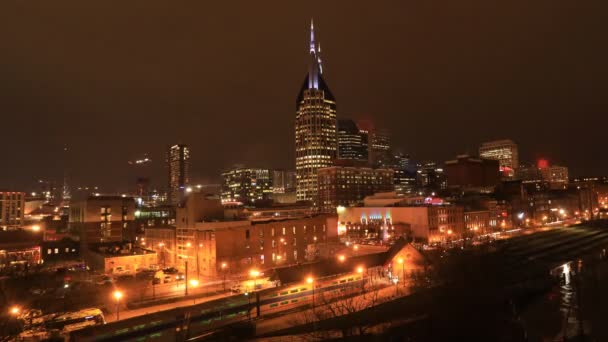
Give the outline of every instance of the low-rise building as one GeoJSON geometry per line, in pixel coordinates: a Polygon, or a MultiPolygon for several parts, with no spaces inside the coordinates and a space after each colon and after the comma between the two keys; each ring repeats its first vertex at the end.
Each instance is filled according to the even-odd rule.
{"type": "Polygon", "coordinates": [[[475,236],[487,234],[492,231],[490,223],[491,214],[489,210],[468,210],[464,212],[465,235],[471,236],[475,236]]]}
{"type": "Polygon", "coordinates": [[[69,226],[72,234],[84,244],[114,241],[122,241],[125,237],[135,235],[132,231],[135,229],[134,218],[135,220],[135,201],[131,197],[113,196],[97,196],[93,195],[79,200],[72,199],[70,204],[69,221],[69,226]]]}
{"type": "Polygon", "coordinates": [[[464,231],[464,210],[462,206],[446,204],[440,205],[429,205],[378,207],[355,207],[345,208],[338,213],[338,231],[340,236],[347,237],[349,231],[359,231],[363,230],[374,231],[383,239],[388,239],[396,227],[402,226],[405,231],[409,230],[408,235],[416,239],[431,242],[444,242],[461,238],[464,231]]]}
{"type": "Polygon", "coordinates": [[[274,221],[255,221],[249,220],[217,222],[200,222],[195,224],[196,230],[196,239],[191,243],[186,256],[181,260],[188,260],[193,267],[188,268],[204,276],[214,276],[222,271],[222,264],[232,272],[242,272],[253,267],[264,269],[272,268],[281,265],[286,265],[304,262],[315,257],[307,254],[316,250],[308,247],[317,243],[324,243],[337,236],[335,216],[323,215],[318,215],[312,217],[274,221]]]}
{"type": "Polygon", "coordinates": [[[158,259],[156,253],[150,250],[137,247],[133,247],[130,243],[126,244],[108,243],[90,245],[88,250],[84,254],[87,264],[94,270],[101,271],[107,274],[113,274],[117,275],[126,274],[134,275],[138,270],[152,267],[158,265],[158,259]]]}
{"type": "Polygon", "coordinates": [[[41,262],[41,251],[42,235],[40,232],[36,232],[25,230],[12,230],[8,231],[0,231],[0,273],[6,270],[17,270],[26,269],[41,262]]]}
{"type": "Polygon", "coordinates": [[[145,229],[144,234],[144,238],[141,239],[140,244],[146,248],[155,251],[158,257],[158,264],[164,268],[167,267],[171,267],[176,265],[176,227],[150,227],[145,229]]]}

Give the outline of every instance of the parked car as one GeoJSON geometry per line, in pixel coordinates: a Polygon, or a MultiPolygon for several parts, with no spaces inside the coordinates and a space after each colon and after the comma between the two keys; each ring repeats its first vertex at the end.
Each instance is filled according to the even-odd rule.
{"type": "Polygon", "coordinates": [[[230,290],[234,293],[239,293],[243,292],[244,288],[241,283],[232,286],[230,290]]]}
{"type": "Polygon", "coordinates": [[[176,274],[180,271],[174,267],[171,267],[163,269],[163,272],[166,274],[176,274]]]}

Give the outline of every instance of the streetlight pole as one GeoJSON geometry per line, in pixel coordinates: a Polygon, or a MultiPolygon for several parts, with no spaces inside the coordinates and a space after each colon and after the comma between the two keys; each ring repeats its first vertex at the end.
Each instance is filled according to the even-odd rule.
{"type": "Polygon", "coordinates": [[[185,285],[185,296],[189,295],[188,294],[188,261],[186,258],[185,263],[185,277],[184,281],[185,285]]]}
{"type": "Polygon", "coordinates": [[[198,248],[202,247],[202,244],[199,244],[196,250],[196,260],[197,274],[197,278],[200,279],[200,274],[199,259],[199,255],[200,249],[198,248]]]}
{"type": "Polygon", "coordinates": [[[221,267],[223,275],[223,291],[226,291],[226,271],[227,265],[224,261],[221,265],[221,267]]]}
{"type": "Polygon", "coordinates": [[[359,266],[357,269],[357,273],[360,274],[361,278],[361,289],[363,293],[364,289],[364,284],[365,280],[363,274],[364,270],[362,266],[359,266]]]}
{"type": "Polygon", "coordinates": [[[119,316],[119,312],[120,306],[119,304],[121,299],[123,295],[122,292],[117,290],[113,294],[116,301],[116,319],[117,321],[120,319],[119,316]]]}
{"type": "Polygon", "coordinates": [[[166,266],[164,250],[164,242],[162,242],[157,245],[160,247],[161,258],[163,267],[163,270],[166,266]]]}
{"type": "Polygon", "coordinates": [[[402,275],[404,287],[405,287],[405,281],[404,264],[404,259],[400,257],[401,258],[397,258],[399,259],[397,260],[400,265],[401,263],[402,269],[402,275]]]}
{"type": "Polygon", "coordinates": [[[308,277],[306,281],[307,281],[308,284],[311,284],[312,290],[312,309],[314,313],[315,306],[314,295],[314,279],[312,277],[308,277]]]}
{"type": "Polygon", "coordinates": [[[251,293],[249,292],[244,294],[248,297],[248,307],[247,312],[248,316],[248,320],[251,321],[251,293]]]}

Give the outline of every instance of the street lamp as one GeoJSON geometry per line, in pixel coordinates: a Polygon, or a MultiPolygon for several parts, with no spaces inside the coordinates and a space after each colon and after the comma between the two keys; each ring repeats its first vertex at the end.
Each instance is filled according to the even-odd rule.
{"type": "Polygon", "coordinates": [[[223,290],[226,291],[226,276],[227,264],[226,262],[222,262],[221,264],[221,268],[223,275],[223,290]]]}
{"type": "MultiPolygon", "coordinates": [[[[184,295],[187,296],[188,294],[188,275],[189,277],[188,270],[188,266],[189,250],[187,250],[186,253],[187,254],[184,259],[185,271],[184,273],[185,275],[184,283],[185,287],[185,291],[184,295]]],[[[190,248],[192,246],[191,242],[187,242],[186,245],[187,248],[190,248]]]]}
{"type": "Polygon", "coordinates": [[[338,256],[338,260],[341,262],[344,262],[346,258],[345,255],[342,254],[338,256]]]}
{"type": "Polygon", "coordinates": [[[405,277],[404,268],[405,262],[404,264],[404,259],[400,257],[401,258],[397,258],[399,259],[397,260],[400,265],[401,263],[402,269],[402,276],[404,285],[405,287],[405,277]]]}
{"type": "Polygon", "coordinates": [[[160,242],[158,245],[160,249],[161,256],[163,268],[165,268],[165,261],[164,246],[165,246],[164,242],[160,242]]]}
{"type": "Polygon", "coordinates": [[[39,232],[41,228],[40,227],[39,225],[33,225],[32,227],[32,231],[35,232],[39,232]]]}
{"type": "Polygon", "coordinates": [[[314,300],[314,278],[313,278],[309,276],[306,280],[307,283],[310,284],[311,284],[312,290],[312,308],[314,312],[315,303],[314,300]]]}
{"type": "Polygon", "coordinates": [[[364,279],[363,274],[364,270],[363,266],[358,266],[356,270],[356,271],[361,277],[361,289],[364,290],[364,279]]]}
{"type": "Polygon", "coordinates": [[[395,284],[395,296],[398,296],[398,280],[397,278],[393,276],[392,282],[395,284]]]}
{"type": "Polygon", "coordinates": [[[254,284],[253,289],[255,292],[256,286],[257,277],[260,275],[260,272],[257,270],[253,269],[250,271],[250,275],[254,280],[254,284]]]}
{"type": "Polygon", "coordinates": [[[9,313],[13,316],[18,316],[21,312],[21,308],[18,306],[13,306],[9,309],[9,313]]]}
{"type": "Polygon", "coordinates": [[[116,319],[118,322],[119,318],[119,304],[120,300],[123,296],[123,294],[121,291],[117,290],[113,292],[113,297],[115,298],[116,302],[116,319]]]}

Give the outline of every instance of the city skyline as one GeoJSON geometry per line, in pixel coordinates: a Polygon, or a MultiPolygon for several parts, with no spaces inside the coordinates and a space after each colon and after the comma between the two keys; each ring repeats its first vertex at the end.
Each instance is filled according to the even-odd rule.
{"type": "MultiPolygon", "coordinates": [[[[239,20],[216,19],[202,11],[167,19],[172,29],[158,31],[154,17],[164,14],[162,5],[153,6],[137,30],[125,30],[131,23],[102,5],[80,18],[68,17],[76,8],[56,3],[47,10],[63,19],[62,26],[34,12],[27,16],[6,16],[0,35],[6,45],[6,54],[0,57],[0,72],[4,74],[0,95],[0,107],[7,130],[3,136],[12,148],[6,150],[3,160],[8,167],[0,168],[0,188],[27,188],[38,179],[54,178],[58,186],[63,177],[63,146],[71,148],[70,175],[77,184],[94,184],[114,192],[136,182],[129,175],[128,161],[135,155],[149,153],[155,169],[151,181],[164,184],[166,168],[161,167],[166,146],[180,142],[192,146],[192,178],[218,182],[222,170],[236,163],[273,168],[294,169],[293,100],[306,69],[307,24],[312,16],[321,30],[324,57],[331,62],[327,74],[340,107],[338,118],[369,119],[381,127],[390,127],[395,148],[419,160],[434,160],[441,163],[460,153],[474,153],[483,141],[511,139],[518,143],[523,162],[545,157],[553,164],[568,165],[573,175],[600,175],[608,172],[608,162],[587,157],[602,152],[597,145],[606,104],[600,84],[606,77],[606,48],[592,43],[603,36],[590,25],[601,19],[601,5],[574,13],[553,3],[552,13],[541,13],[542,5],[526,4],[528,11],[519,13],[517,3],[492,8],[474,2],[437,8],[412,4],[373,9],[371,16],[363,7],[353,6],[351,16],[339,16],[344,8],[338,4],[323,4],[324,12],[296,6],[279,16],[263,15],[264,6],[235,14],[239,20]],[[86,40],[86,34],[93,34],[109,46],[103,47],[86,40]],[[552,20],[568,18],[580,26],[571,27],[552,20]],[[572,120],[562,116],[576,117],[581,128],[573,130],[572,120]],[[111,25],[85,18],[101,18],[105,15],[111,25]],[[467,18],[484,18],[484,24],[467,22],[467,18]],[[516,14],[519,26],[508,26],[516,14]],[[21,46],[20,41],[32,41],[31,46],[21,46]],[[69,30],[75,24],[82,30],[69,30]],[[502,33],[505,28],[515,32],[502,33]]],[[[4,14],[22,13],[29,4],[2,4],[4,14]]],[[[135,15],[138,9],[124,4],[122,16],[135,15]]]]}

